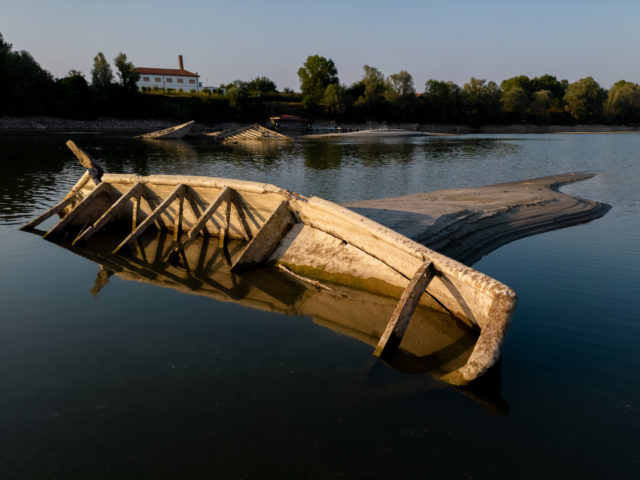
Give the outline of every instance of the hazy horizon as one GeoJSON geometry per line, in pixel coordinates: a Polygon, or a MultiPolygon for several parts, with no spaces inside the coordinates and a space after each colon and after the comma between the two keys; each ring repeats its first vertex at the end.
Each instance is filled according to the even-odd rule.
{"type": "Polygon", "coordinates": [[[162,0],[115,0],[90,4],[76,0],[60,0],[54,3],[37,0],[22,0],[19,4],[0,3],[0,32],[15,50],[25,50],[56,77],[63,77],[71,69],[80,70],[89,80],[93,57],[101,50],[110,62],[121,51],[138,67],[178,68],[178,54],[183,54],[186,69],[199,73],[204,84],[215,86],[238,79],[249,80],[258,76],[268,76],[280,88],[299,89],[297,71],[309,55],[319,54],[335,61],[341,83],[349,85],[362,77],[364,63],[373,66],[386,75],[405,70],[412,74],[417,91],[423,91],[427,79],[450,80],[462,85],[472,77],[499,81],[520,74],[532,77],[549,74],[571,82],[590,75],[606,89],[620,79],[639,82],[640,64],[631,60],[640,41],[640,32],[635,25],[640,17],[640,3],[622,0],[608,2],[544,0],[523,4],[498,0],[481,3],[464,0],[444,5],[438,2],[402,1],[398,2],[360,1],[345,3],[328,0],[322,3],[289,0],[271,3],[251,1],[234,4],[196,0],[181,6],[162,0]]]}

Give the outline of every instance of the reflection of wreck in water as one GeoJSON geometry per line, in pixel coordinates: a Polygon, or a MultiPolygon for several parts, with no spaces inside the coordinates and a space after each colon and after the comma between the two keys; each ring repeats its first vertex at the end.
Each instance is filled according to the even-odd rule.
{"type": "MultiPolygon", "coordinates": [[[[267,267],[236,272],[230,269],[246,244],[236,241],[220,247],[217,241],[201,236],[169,262],[162,261],[172,243],[171,237],[164,231],[148,232],[136,240],[133,246],[124,253],[112,254],[111,250],[118,244],[118,237],[107,233],[100,235],[99,241],[82,247],[61,244],[72,251],[102,265],[91,293],[97,294],[113,273],[126,280],[133,280],[173,289],[185,293],[205,296],[221,301],[235,303],[261,310],[293,315],[310,316],[316,323],[375,347],[397,303],[395,298],[331,283],[314,281],[296,274],[283,267],[267,267]]],[[[439,377],[464,365],[472,351],[478,336],[477,331],[445,312],[419,304],[399,345],[399,351],[405,356],[416,360],[412,369],[416,372],[429,372],[439,377]]],[[[406,357],[402,362],[409,365],[406,357]]]]}
{"type": "MultiPolygon", "coordinates": [[[[309,299],[304,313],[362,340],[377,345],[374,355],[386,356],[398,346],[420,358],[435,355],[438,371],[428,361],[426,369],[441,375],[442,380],[455,385],[467,385],[486,373],[499,359],[502,343],[517,301],[514,291],[496,280],[425,247],[352,211],[317,197],[308,198],[268,184],[229,179],[187,176],[109,174],[71,142],[67,143],[88,169],[64,200],[22,228],[30,230],[56,213],[63,217],[43,236],[79,246],[88,244],[89,238],[108,229],[120,236],[112,254],[125,252],[139,241],[150,227],[172,232],[169,246],[154,247],[153,262],[144,261],[147,255],[144,245],[138,249],[144,255],[142,268],[157,276],[159,271],[189,290],[201,289],[212,283],[227,287],[211,290],[211,297],[226,291],[227,299],[244,298],[250,303],[254,297],[237,293],[248,286],[232,282],[258,275],[262,268],[242,278],[240,271],[271,264],[290,270],[289,276],[344,287],[322,288],[309,299]],[[243,242],[234,255],[228,258],[228,269],[203,267],[216,260],[200,252],[191,261],[187,256],[191,246],[199,242],[202,236],[217,236],[222,246],[231,239],[243,242]],[[435,331],[417,334],[410,332],[421,329],[416,312],[429,307],[429,324],[440,325],[435,331]],[[334,299],[332,291],[351,292],[344,298],[357,298],[355,305],[334,299]],[[187,277],[172,271],[180,260],[187,277]],[[334,315],[331,310],[344,308],[348,313],[334,315]],[[218,270],[226,279],[215,280],[218,270]],[[321,297],[328,299],[313,305],[321,297]],[[436,349],[433,343],[443,341],[436,349]]],[[[272,292],[264,303],[277,311],[301,312],[299,301],[282,301],[291,296],[291,289],[284,289],[284,297],[267,282],[260,293],[272,292]]],[[[131,257],[128,265],[136,267],[135,257],[131,257]]]]}
{"type": "MultiPolygon", "coordinates": [[[[147,231],[134,241],[131,248],[116,254],[111,253],[121,238],[117,234],[106,232],[99,234],[98,241],[82,246],[60,243],[58,244],[101,265],[91,292],[96,296],[108,283],[110,277],[114,275],[125,280],[141,282],[175,290],[183,293],[208,297],[218,301],[229,302],[265,311],[310,317],[314,323],[375,347],[384,331],[397,302],[395,298],[328,282],[319,282],[298,275],[283,267],[267,267],[236,272],[230,269],[245,246],[244,242],[233,241],[221,246],[217,239],[201,236],[169,262],[163,261],[173,242],[171,236],[164,230],[147,231]]],[[[427,373],[438,378],[463,366],[471,354],[478,338],[478,332],[448,313],[419,304],[406,331],[396,348],[386,350],[381,359],[394,369],[411,374],[427,373]]],[[[482,403],[491,411],[502,413],[508,408],[499,395],[499,378],[485,383],[490,387],[463,391],[468,396],[482,403]]]]}

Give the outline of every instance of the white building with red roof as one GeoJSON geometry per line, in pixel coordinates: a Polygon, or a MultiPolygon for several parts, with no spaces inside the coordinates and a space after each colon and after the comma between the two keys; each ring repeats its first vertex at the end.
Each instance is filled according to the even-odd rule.
{"type": "Polygon", "coordinates": [[[165,91],[177,90],[181,89],[186,92],[199,92],[202,86],[199,80],[199,74],[184,70],[182,55],[179,55],[179,69],[154,68],[140,67],[136,68],[136,72],[140,75],[137,84],[138,88],[142,89],[143,87],[151,89],[155,87],[165,91]]]}

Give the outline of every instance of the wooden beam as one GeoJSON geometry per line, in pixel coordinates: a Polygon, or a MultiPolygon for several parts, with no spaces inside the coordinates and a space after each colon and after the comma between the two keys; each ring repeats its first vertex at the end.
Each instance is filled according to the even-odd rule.
{"type": "Polygon", "coordinates": [[[295,220],[290,210],[287,202],[283,200],[279,204],[234,263],[231,268],[232,271],[265,261],[277,246],[282,238],[295,222],[295,220]]]}
{"type": "Polygon", "coordinates": [[[64,199],[56,205],[52,207],[42,214],[33,220],[19,228],[21,230],[27,230],[32,229],[52,216],[58,213],[64,209],[68,205],[72,203],[76,199],[75,195],[71,195],[64,199]]]}
{"type": "Polygon", "coordinates": [[[219,242],[219,246],[223,247],[228,238],[230,227],[230,217],[231,205],[232,203],[229,197],[226,202],[225,217],[225,223],[223,227],[222,225],[220,229],[219,242]]]}
{"type": "Polygon", "coordinates": [[[151,214],[144,219],[133,232],[132,232],[116,247],[112,253],[117,253],[122,248],[142,234],[156,219],[160,215],[166,210],[169,206],[179,195],[183,195],[187,188],[184,184],[180,184],[151,212],[151,214]]]}
{"type": "Polygon", "coordinates": [[[95,200],[95,198],[104,193],[110,186],[108,183],[100,183],[70,212],[63,218],[52,228],[48,232],[43,235],[43,239],[57,234],[82,212],[95,200]]]}
{"type": "Polygon", "coordinates": [[[105,226],[107,222],[111,219],[121,206],[128,202],[130,199],[140,191],[142,187],[142,183],[136,182],[133,186],[118,198],[116,202],[101,215],[101,217],[83,231],[72,241],[72,246],[81,241],[85,241],[98,231],[105,226]]]}
{"type": "Polygon", "coordinates": [[[404,291],[384,331],[374,352],[374,356],[380,357],[385,349],[392,335],[397,334],[401,337],[404,332],[421,297],[436,272],[432,262],[427,260],[418,270],[404,291]]]}
{"type": "Polygon", "coordinates": [[[77,146],[71,139],[66,142],[67,147],[71,150],[78,159],[82,166],[84,166],[88,170],[94,181],[97,185],[101,180],[102,176],[105,172],[104,168],[95,160],[89,155],[77,146]]]}
{"type": "Polygon", "coordinates": [[[184,196],[185,198],[184,191],[179,197],[179,205],[177,214],[174,220],[174,241],[178,241],[182,229],[182,225],[184,205],[184,196]]]}
{"type": "Polygon", "coordinates": [[[231,191],[230,187],[225,187],[209,206],[205,210],[197,220],[196,222],[182,240],[166,255],[165,259],[181,249],[187,248],[197,237],[207,222],[213,215],[223,201],[228,201],[230,197],[231,191]]]}
{"type": "Polygon", "coordinates": [[[132,215],[132,231],[136,230],[138,215],[141,199],[141,194],[137,194],[134,198],[134,201],[132,215]]]}

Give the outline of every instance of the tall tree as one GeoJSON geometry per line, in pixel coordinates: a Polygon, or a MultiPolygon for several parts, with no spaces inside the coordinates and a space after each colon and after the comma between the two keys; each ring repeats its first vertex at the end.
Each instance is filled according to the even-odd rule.
{"type": "Polygon", "coordinates": [[[520,75],[503,80],[500,85],[500,89],[502,90],[503,94],[507,92],[513,88],[520,88],[528,96],[533,93],[534,83],[535,82],[525,75],[520,75]]]}
{"type": "Polygon", "coordinates": [[[501,97],[502,110],[510,117],[512,121],[524,121],[526,117],[530,101],[526,91],[523,87],[517,86],[509,86],[508,90],[503,89],[501,97]]]}
{"type": "Polygon", "coordinates": [[[300,82],[303,99],[302,100],[304,107],[313,109],[321,103],[324,97],[326,88],[331,84],[339,84],[337,68],[332,60],[318,55],[308,56],[303,66],[297,72],[300,82]]]}
{"type": "Polygon", "coordinates": [[[549,121],[552,110],[552,105],[553,97],[551,91],[542,89],[534,92],[532,95],[530,106],[530,115],[534,122],[541,123],[546,123],[549,121]]]}
{"type": "Polygon", "coordinates": [[[613,85],[609,91],[604,106],[604,113],[610,121],[617,122],[636,122],[640,121],[640,85],[628,81],[620,80],[613,85]]]}
{"type": "Polygon", "coordinates": [[[134,91],[138,89],[136,83],[139,79],[139,76],[133,64],[127,61],[127,57],[125,53],[120,52],[114,60],[114,64],[117,70],[121,86],[128,91],[134,91]]]}
{"type": "Polygon", "coordinates": [[[405,70],[391,75],[387,78],[385,95],[388,101],[395,102],[401,99],[404,100],[415,99],[415,89],[413,79],[410,73],[405,70]]]}
{"type": "Polygon", "coordinates": [[[323,99],[321,103],[324,108],[326,113],[330,115],[341,115],[345,112],[346,106],[346,98],[345,87],[338,84],[330,84],[326,89],[323,99]]]}
{"type": "Polygon", "coordinates": [[[103,53],[99,52],[93,59],[92,79],[92,86],[99,88],[105,88],[110,86],[113,80],[113,74],[111,68],[109,64],[106,60],[103,53]]]}
{"type": "Polygon", "coordinates": [[[450,123],[457,122],[459,119],[462,101],[462,96],[460,87],[452,81],[443,81],[431,79],[426,82],[422,102],[425,112],[425,117],[431,121],[450,123]]]}
{"type": "Polygon", "coordinates": [[[55,85],[52,75],[41,67],[35,59],[26,51],[12,51],[12,45],[5,42],[0,33],[0,114],[23,114],[46,113],[52,108],[55,97],[55,85]]]}
{"type": "Polygon", "coordinates": [[[500,121],[501,106],[500,102],[501,96],[500,90],[496,83],[492,81],[487,82],[485,79],[477,79],[472,77],[469,82],[464,85],[462,92],[464,107],[464,112],[466,120],[472,123],[484,123],[500,121]]]}
{"type": "Polygon", "coordinates": [[[364,73],[361,81],[365,88],[362,96],[360,102],[369,105],[375,104],[381,100],[386,88],[384,76],[377,68],[367,65],[363,65],[364,73]]]}
{"type": "Polygon", "coordinates": [[[571,116],[579,122],[591,122],[597,120],[601,115],[603,106],[604,92],[597,82],[591,77],[587,77],[570,84],[567,89],[564,99],[566,103],[566,109],[571,116]]]}

